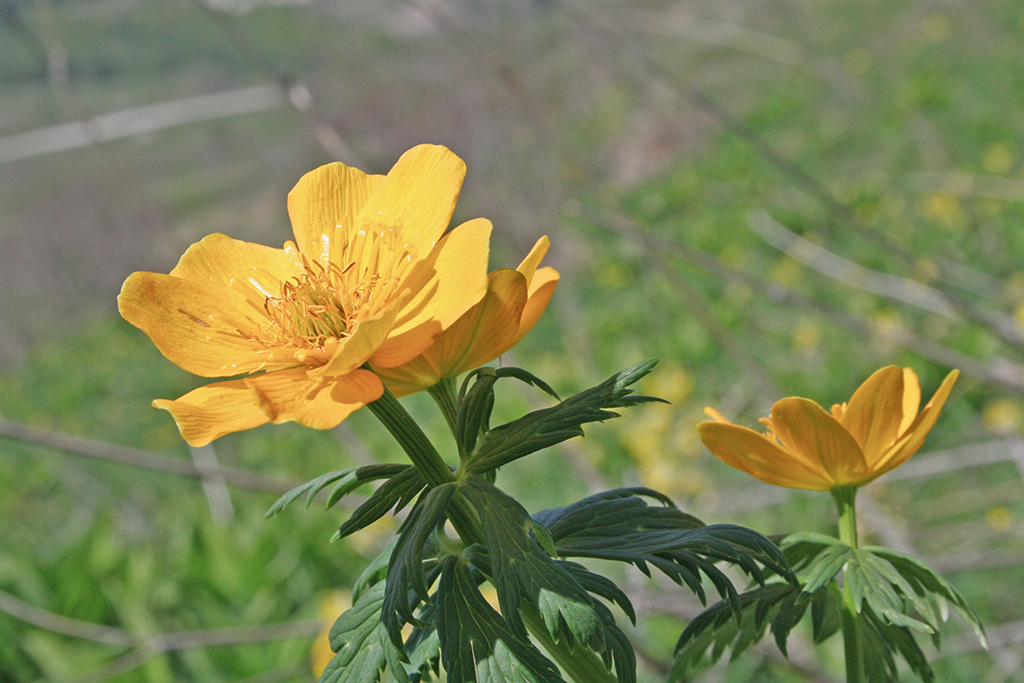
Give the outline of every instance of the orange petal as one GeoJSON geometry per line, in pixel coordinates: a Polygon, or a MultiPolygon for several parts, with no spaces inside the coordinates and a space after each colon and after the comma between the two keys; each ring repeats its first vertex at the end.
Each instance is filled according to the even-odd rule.
{"type": "Polygon", "coordinates": [[[890,446],[899,434],[899,427],[903,418],[904,382],[904,371],[896,366],[888,366],[873,373],[856,391],[851,398],[842,416],[841,424],[853,437],[860,446],[869,467],[880,459],[888,446],[890,446]]]}
{"type": "Polygon", "coordinates": [[[853,436],[836,421],[832,416],[813,401],[803,398],[791,397],[780,400],[772,406],[771,421],[774,432],[784,447],[803,459],[808,467],[820,466],[825,476],[833,482],[833,486],[854,483],[866,475],[867,465],[862,451],[853,436]]]}
{"type": "Polygon", "coordinates": [[[917,417],[920,406],[921,394],[919,379],[915,372],[909,368],[903,368],[904,375],[903,408],[902,419],[897,432],[898,436],[904,435],[917,417]]]}
{"type": "Polygon", "coordinates": [[[760,480],[773,485],[813,490],[830,490],[835,484],[821,470],[809,467],[800,459],[770,441],[754,430],[725,422],[702,422],[697,427],[703,442],[713,454],[728,465],[744,471],[760,480]]]}
{"type": "Polygon", "coordinates": [[[386,233],[393,231],[400,233],[402,243],[412,246],[412,251],[421,257],[429,253],[449,225],[465,174],[466,167],[462,160],[445,147],[434,145],[420,145],[405,152],[388,173],[386,179],[368,198],[356,222],[355,231],[386,233]]]}
{"type": "Polygon", "coordinates": [[[379,377],[370,371],[363,369],[357,369],[348,375],[336,378],[331,386],[318,394],[316,398],[295,415],[295,421],[305,426],[318,429],[330,429],[336,426],[354,411],[379,398],[383,393],[384,387],[379,377]]]}
{"type": "Polygon", "coordinates": [[[404,305],[392,333],[373,356],[372,362],[381,367],[393,367],[413,359],[428,348],[439,333],[453,324],[485,295],[488,281],[487,268],[491,223],[485,219],[475,219],[458,227],[444,236],[430,256],[418,265],[405,284],[412,293],[404,305]]]}
{"type": "Polygon", "coordinates": [[[263,297],[280,295],[280,283],[300,274],[303,270],[301,261],[294,252],[234,239],[224,234],[215,233],[190,246],[169,274],[173,276],[227,286],[234,280],[245,283],[263,293],[263,297]]]}
{"type": "Polygon", "coordinates": [[[334,356],[322,367],[315,371],[318,375],[333,376],[347,375],[367,362],[379,348],[394,328],[396,317],[403,302],[399,300],[391,303],[375,317],[357,321],[351,335],[339,344],[334,356]]]}
{"type": "Polygon", "coordinates": [[[228,376],[257,370],[263,362],[255,346],[244,338],[244,333],[256,330],[257,324],[250,316],[255,314],[244,295],[233,289],[157,273],[135,272],[125,282],[118,298],[119,310],[124,318],[147,334],[162,353],[173,362],[191,373],[208,377],[228,376]]]}
{"type": "Polygon", "coordinates": [[[303,377],[301,371],[289,370],[273,372],[247,379],[247,383],[256,388],[263,408],[275,423],[294,421],[305,426],[318,429],[329,429],[336,426],[355,410],[380,397],[383,392],[383,386],[379,378],[368,370],[358,369],[347,375],[334,378],[325,383],[312,381],[307,377],[303,377]]]}
{"type": "Polygon", "coordinates": [[[928,433],[934,425],[942,408],[948,397],[955,382],[959,375],[959,370],[953,370],[946,377],[934,395],[901,438],[879,462],[875,463],[873,478],[893,469],[903,463],[921,448],[928,433]]]}
{"type": "Polygon", "coordinates": [[[520,326],[518,334],[512,346],[518,343],[532,328],[546,309],[552,297],[559,280],[559,273],[552,268],[546,267],[536,272],[533,279],[530,283],[527,302],[520,320],[520,326]]]}
{"type": "Polygon", "coordinates": [[[528,282],[532,281],[533,277],[543,258],[546,254],[550,246],[550,241],[547,236],[542,236],[535,244],[529,253],[516,270],[523,274],[528,282]]]}
{"type": "Polygon", "coordinates": [[[256,396],[243,380],[231,380],[200,387],[175,400],[160,399],[153,402],[154,407],[169,411],[177,424],[183,438],[193,447],[201,447],[228,433],[250,429],[269,422],[269,418],[260,408],[256,396]]]}
{"type": "Polygon", "coordinates": [[[287,206],[298,248],[309,259],[326,265],[330,259],[332,242],[337,232],[337,238],[343,240],[354,230],[357,217],[371,195],[384,181],[384,176],[367,174],[358,169],[338,162],[322,166],[304,175],[288,195],[287,206]]]}
{"type": "Polygon", "coordinates": [[[440,369],[436,367],[425,352],[411,361],[392,368],[381,368],[374,366],[373,370],[381,379],[394,396],[400,398],[430,388],[439,382],[442,376],[440,369]]]}

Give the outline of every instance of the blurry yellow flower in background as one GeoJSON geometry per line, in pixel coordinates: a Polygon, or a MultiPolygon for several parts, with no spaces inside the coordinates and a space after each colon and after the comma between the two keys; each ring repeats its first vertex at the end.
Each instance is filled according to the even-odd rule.
{"type": "Polygon", "coordinates": [[[959,373],[956,369],[949,373],[932,398],[918,414],[922,394],[917,376],[911,369],[889,366],[877,371],[860,386],[848,403],[834,405],[829,413],[814,401],[796,397],[782,399],[773,405],[770,418],[760,420],[769,430],[764,433],[733,424],[712,408],[705,411],[714,421],[703,422],[698,427],[703,443],[722,461],[767,483],[781,486],[823,491],[842,486],[862,486],[901,464],[918,450],[935,422],[959,373]]]}
{"type": "Polygon", "coordinates": [[[335,656],[330,644],[330,631],[339,616],[352,606],[352,598],[351,593],[344,591],[329,591],[322,597],[318,617],[322,626],[321,631],[315,640],[310,652],[311,668],[315,677],[319,678],[327,666],[335,656]]]}
{"type": "Polygon", "coordinates": [[[414,360],[395,367],[373,367],[390,391],[399,397],[429,388],[443,379],[454,377],[492,361],[516,345],[534,325],[548,305],[560,275],[551,267],[538,268],[550,244],[547,237],[542,237],[517,269],[499,269],[490,274],[487,292],[483,299],[437,337],[432,345],[414,360]]]}
{"type": "Polygon", "coordinates": [[[368,363],[384,369],[408,363],[430,347],[436,336],[453,325],[487,293],[487,266],[491,225],[486,219],[474,219],[446,233],[465,173],[464,162],[443,146],[420,145],[405,153],[386,176],[369,175],[340,163],[326,165],[303,176],[287,198],[295,240],[275,249],[214,234],[191,246],[169,274],[138,272],[126,279],[119,297],[120,312],[129,322],[146,332],[164,355],[187,371],[206,377],[246,376],[201,387],[176,400],[157,400],[153,404],[171,412],[185,440],[198,447],[226,434],[272,422],[294,421],[319,429],[333,428],[355,410],[380,397],[384,388],[378,376],[362,367],[368,363]]]}

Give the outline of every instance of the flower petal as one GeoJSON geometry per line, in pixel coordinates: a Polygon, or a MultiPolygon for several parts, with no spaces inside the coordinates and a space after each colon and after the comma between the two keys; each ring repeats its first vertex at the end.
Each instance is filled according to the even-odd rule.
{"type": "Polygon", "coordinates": [[[790,397],[777,402],[772,406],[771,419],[773,431],[785,448],[804,458],[806,464],[819,463],[834,486],[855,483],[867,474],[867,465],[863,452],[853,436],[819,405],[809,399],[790,397]]]}
{"type": "Polygon", "coordinates": [[[919,379],[915,372],[910,368],[903,368],[904,375],[903,408],[902,419],[897,432],[898,436],[904,435],[917,417],[920,406],[921,394],[919,379]]]}
{"type": "Polygon", "coordinates": [[[366,370],[358,369],[347,375],[322,381],[301,368],[271,372],[246,378],[244,382],[254,390],[262,409],[271,421],[278,423],[293,421],[318,429],[329,429],[343,421],[351,412],[380,397],[383,392],[383,385],[374,374],[366,370]]]}
{"type": "Polygon", "coordinates": [[[433,248],[448,226],[465,176],[466,166],[461,159],[445,147],[436,145],[419,145],[405,152],[388,173],[386,179],[368,198],[355,224],[355,231],[385,233],[393,231],[400,233],[402,243],[411,246],[413,252],[422,258],[433,248]]]}
{"type": "Polygon", "coordinates": [[[802,460],[768,440],[764,435],[751,429],[726,422],[700,422],[698,429],[702,441],[713,454],[728,465],[744,471],[760,480],[773,485],[813,490],[830,490],[835,484],[821,471],[807,466],[802,460]]]}
{"type": "Polygon", "coordinates": [[[952,387],[959,375],[959,370],[953,370],[946,377],[934,395],[901,438],[878,462],[874,463],[872,479],[893,469],[901,464],[918,451],[937,419],[939,414],[951,391],[952,387]]]}
{"type": "Polygon", "coordinates": [[[550,239],[545,235],[538,239],[528,254],[520,264],[516,270],[523,274],[528,282],[532,281],[533,277],[550,246],[550,239]]]}
{"type": "Polygon", "coordinates": [[[488,281],[487,268],[491,222],[485,219],[476,219],[461,225],[445,235],[427,259],[420,263],[410,275],[405,285],[412,292],[403,307],[392,333],[373,356],[372,362],[379,367],[393,367],[411,360],[430,347],[435,337],[453,324],[485,295],[488,281]]]}
{"type": "Polygon", "coordinates": [[[899,434],[899,429],[903,416],[904,382],[904,371],[896,366],[888,366],[875,372],[855,391],[842,415],[841,424],[853,437],[860,446],[869,467],[882,457],[887,447],[891,445],[899,434]]]}
{"type": "Polygon", "coordinates": [[[528,299],[520,320],[520,326],[518,334],[512,346],[516,345],[532,328],[546,309],[552,297],[560,277],[559,273],[552,268],[546,267],[536,271],[533,279],[530,283],[528,299]]]}
{"type": "Polygon", "coordinates": [[[397,300],[390,304],[376,316],[358,321],[350,336],[340,343],[334,356],[323,366],[314,371],[317,375],[334,376],[346,375],[364,364],[374,355],[393,329],[396,317],[402,306],[402,300],[397,300]]]}
{"type": "Polygon", "coordinates": [[[190,246],[169,275],[225,286],[230,286],[233,280],[245,283],[266,295],[279,295],[281,282],[302,274],[302,264],[294,250],[277,249],[235,239],[223,234],[215,233],[190,246]]]}
{"type": "Polygon", "coordinates": [[[130,323],[143,330],[166,357],[187,371],[205,377],[229,376],[258,370],[264,359],[257,354],[258,348],[243,336],[244,331],[258,327],[250,316],[256,315],[245,296],[231,288],[157,273],[135,272],[125,281],[118,299],[120,313],[130,323]]]}
{"type": "Polygon", "coordinates": [[[287,204],[293,230],[299,250],[309,259],[326,265],[330,260],[332,242],[336,237],[344,242],[355,227],[356,220],[368,199],[384,182],[385,177],[381,175],[369,175],[358,169],[337,162],[322,166],[304,175],[288,195],[287,204]]]}
{"type": "Polygon", "coordinates": [[[268,416],[261,410],[256,396],[243,380],[230,380],[200,387],[175,400],[159,399],[153,402],[153,406],[171,412],[183,438],[193,447],[201,447],[226,434],[253,428],[269,422],[268,416]]]}

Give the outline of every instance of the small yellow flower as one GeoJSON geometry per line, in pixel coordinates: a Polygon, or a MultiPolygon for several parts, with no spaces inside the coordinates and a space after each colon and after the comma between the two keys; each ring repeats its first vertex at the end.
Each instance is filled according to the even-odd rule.
{"type": "Polygon", "coordinates": [[[516,345],[534,325],[548,305],[560,275],[551,267],[537,268],[549,248],[549,238],[541,237],[517,269],[499,269],[490,274],[487,292],[484,298],[435,339],[433,344],[418,357],[405,364],[388,368],[373,367],[390,391],[399,397],[429,388],[443,379],[452,378],[495,359],[516,345]]]}
{"type": "Polygon", "coordinates": [[[169,274],[138,272],[126,279],[118,300],[121,316],[147,333],[163,354],[187,371],[206,377],[242,377],[203,386],[176,400],[156,400],[153,405],[171,412],[186,442],[199,447],[221,436],[267,423],[293,421],[319,429],[333,428],[355,410],[380,397],[384,388],[378,376],[362,367],[369,363],[381,369],[404,365],[424,352],[441,332],[450,328],[487,293],[487,265],[491,224],[486,219],[474,219],[446,233],[465,173],[465,163],[443,146],[420,145],[405,153],[386,176],[368,174],[340,163],[329,164],[304,175],[288,196],[288,210],[296,240],[276,249],[214,234],[191,246],[169,274]]]}
{"type": "Polygon", "coordinates": [[[769,430],[765,433],[732,424],[711,407],[704,411],[715,420],[701,423],[698,427],[703,443],[722,461],[769,484],[822,491],[842,486],[862,486],[901,464],[918,450],[935,422],[959,373],[957,369],[949,373],[935,394],[918,414],[922,394],[917,376],[911,369],[888,366],[876,372],[858,388],[848,403],[833,406],[830,414],[814,401],[796,397],[782,399],[773,405],[770,418],[760,420],[769,430]]]}

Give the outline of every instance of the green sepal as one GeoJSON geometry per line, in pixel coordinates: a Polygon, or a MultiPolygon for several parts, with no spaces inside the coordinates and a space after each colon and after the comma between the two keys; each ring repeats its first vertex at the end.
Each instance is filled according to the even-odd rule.
{"type": "Polygon", "coordinates": [[[500,613],[495,611],[479,591],[470,567],[461,556],[450,556],[442,560],[440,578],[436,599],[436,619],[444,669],[450,683],[504,683],[511,681],[526,683],[565,683],[554,664],[548,659],[525,637],[512,630],[500,613]]]}
{"type": "Polygon", "coordinates": [[[665,401],[653,397],[634,395],[628,387],[650,372],[658,359],[650,359],[620,372],[598,385],[577,394],[552,407],[534,411],[516,420],[486,431],[467,452],[463,468],[466,474],[483,474],[497,469],[508,463],[571,438],[583,435],[582,425],[619,416],[610,409],[625,407],[653,401],[665,401]]]}
{"type": "Polygon", "coordinates": [[[416,502],[398,532],[398,539],[389,560],[386,581],[386,592],[382,609],[382,620],[395,647],[402,647],[401,627],[405,622],[421,627],[427,625],[415,617],[414,612],[420,602],[429,602],[428,566],[424,564],[427,543],[446,520],[447,507],[455,491],[455,483],[449,483],[429,489],[416,502]]]}
{"type": "Polygon", "coordinates": [[[606,648],[604,626],[594,607],[594,600],[572,575],[543,550],[530,531],[536,523],[519,503],[486,480],[475,478],[465,482],[460,491],[475,509],[481,521],[488,566],[480,565],[496,588],[501,609],[507,623],[518,636],[526,637],[527,631],[519,612],[521,602],[528,601],[536,606],[552,638],[567,642],[570,648],[580,644],[600,654],[606,648]]]}
{"type": "Polygon", "coordinates": [[[391,510],[397,513],[407,505],[427,486],[421,471],[411,465],[395,465],[395,474],[381,485],[361,504],[353,512],[331,538],[332,542],[342,538],[364,528],[381,518],[391,510]]]}
{"type": "Polygon", "coordinates": [[[331,483],[338,482],[329,497],[326,507],[330,508],[342,497],[365,482],[392,477],[410,466],[399,464],[376,464],[373,465],[353,467],[326,473],[287,492],[271,505],[265,514],[266,519],[276,515],[304,494],[306,494],[305,508],[308,508],[316,494],[331,483]]]}

